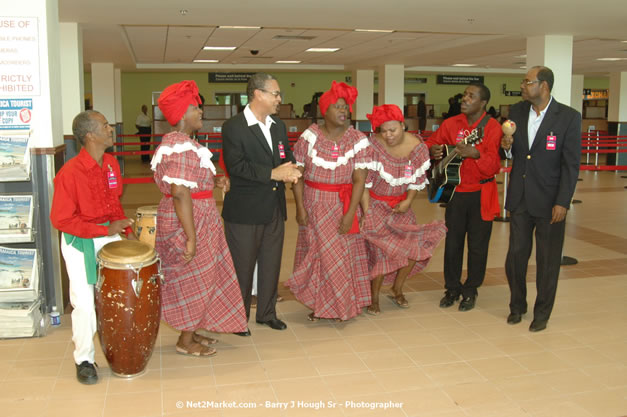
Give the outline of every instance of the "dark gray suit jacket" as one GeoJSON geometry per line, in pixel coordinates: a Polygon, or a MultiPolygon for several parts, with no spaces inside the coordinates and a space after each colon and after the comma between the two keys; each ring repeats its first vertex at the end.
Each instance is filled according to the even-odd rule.
{"type": "Polygon", "coordinates": [[[283,163],[288,161],[295,162],[294,158],[289,146],[285,124],[277,117],[271,116],[275,122],[271,126],[271,131],[273,151],[271,151],[259,125],[248,126],[244,113],[241,112],[225,122],[222,127],[223,151],[224,160],[231,183],[230,191],[225,195],[222,217],[228,222],[242,224],[267,224],[271,222],[274,211],[278,206],[285,221],[287,217],[285,194],[285,186],[283,182],[277,182],[270,179],[271,170],[283,163]],[[281,159],[278,147],[280,143],[284,146],[286,158],[281,159]]]}
{"type": "Polygon", "coordinates": [[[512,147],[513,164],[505,207],[510,211],[514,211],[523,199],[529,213],[536,217],[552,217],[552,206],[557,205],[569,208],[575,189],[579,172],[581,153],[581,116],[579,112],[558,102],[553,98],[535,137],[531,149],[529,149],[527,128],[531,103],[526,101],[517,103],[511,107],[508,118],[516,123],[516,130],[512,147]],[[556,136],[555,150],[547,149],[547,136],[556,136]]]}

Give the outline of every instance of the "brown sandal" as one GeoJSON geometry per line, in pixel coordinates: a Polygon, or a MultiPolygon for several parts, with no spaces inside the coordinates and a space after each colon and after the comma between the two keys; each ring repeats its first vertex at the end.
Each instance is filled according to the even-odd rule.
{"type": "Polygon", "coordinates": [[[380,309],[379,304],[373,304],[369,306],[368,306],[366,311],[367,313],[368,314],[373,315],[375,316],[380,314],[380,309]]]}
{"type": "Polygon", "coordinates": [[[387,296],[394,302],[394,304],[401,308],[409,308],[409,306],[408,302],[402,293],[397,295],[391,295],[387,296]]]}
{"type": "Polygon", "coordinates": [[[320,318],[315,316],[313,312],[307,316],[307,317],[309,321],[316,322],[320,320],[320,318]]]}
{"type": "Polygon", "coordinates": [[[192,340],[196,343],[197,343],[205,347],[209,347],[214,344],[218,343],[218,340],[205,336],[202,335],[194,332],[192,336],[192,340]]]}
{"type": "Polygon", "coordinates": [[[177,343],[176,348],[176,353],[187,356],[200,357],[210,357],[216,355],[217,352],[216,349],[203,346],[204,345],[196,344],[201,348],[197,350],[193,350],[193,345],[191,345],[192,349],[189,347],[185,348],[180,346],[177,343]]]}

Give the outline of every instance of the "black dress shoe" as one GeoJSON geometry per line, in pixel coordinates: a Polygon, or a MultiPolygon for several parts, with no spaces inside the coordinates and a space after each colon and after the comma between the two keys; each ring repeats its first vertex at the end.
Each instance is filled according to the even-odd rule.
{"type": "Polygon", "coordinates": [[[521,322],[522,315],[518,313],[510,313],[507,318],[507,323],[510,324],[517,324],[521,322]]]}
{"type": "Polygon", "coordinates": [[[273,329],[278,330],[283,330],[287,328],[287,325],[282,321],[276,318],[266,321],[261,321],[257,320],[256,323],[266,325],[273,329]]]}
{"type": "Polygon", "coordinates": [[[453,293],[447,290],[445,293],[444,297],[440,300],[439,306],[442,308],[446,308],[451,306],[460,298],[460,294],[453,293]]]}
{"type": "Polygon", "coordinates": [[[247,330],[243,332],[237,332],[233,333],[233,334],[244,337],[247,336],[251,336],[251,333],[249,329],[247,327],[247,330]]]}
{"type": "Polygon", "coordinates": [[[475,306],[477,295],[473,295],[466,297],[464,296],[461,301],[459,307],[459,311],[467,311],[472,310],[475,306]]]}
{"type": "Polygon", "coordinates": [[[90,385],[97,383],[98,379],[97,371],[94,364],[87,362],[89,361],[84,361],[80,364],[76,364],[76,368],[77,378],[79,382],[83,384],[90,385]]]}
{"type": "Polygon", "coordinates": [[[543,330],[546,329],[548,320],[538,320],[534,319],[530,325],[529,330],[529,331],[534,332],[538,332],[543,330]]]}

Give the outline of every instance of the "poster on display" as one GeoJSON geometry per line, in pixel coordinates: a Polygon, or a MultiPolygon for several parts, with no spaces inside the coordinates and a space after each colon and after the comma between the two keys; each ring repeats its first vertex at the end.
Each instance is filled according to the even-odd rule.
{"type": "Polygon", "coordinates": [[[14,96],[40,96],[39,49],[38,17],[18,17],[14,16],[0,17],[0,97],[14,96]]]}
{"type": "Polygon", "coordinates": [[[22,131],[15,134],[5,136],[0,133],[0,181],[4,182],[15,181],[26,181],[30,179],[30,162],[29,143],[30,131],[22,131]]]}
{"type": "Polygon", "coordinates": [[[33,212],[32,195],[0,195],[0,243],[28,242],[32,241],[32,226],[33,212]]]}
{"type": "Polygon", "coordinates": [[[25,302],[35,300],[38,296],[38,281],[37,254],[36,249],[27,249],[13,248],[0,246],[0,302],[25,302]]]}
{"type": "Polygon", "coordinates": [[[18,99],[20,98],[0,98],[0,131],[29,130],[32,118],[33,100],[30,98],[18,99]]]}

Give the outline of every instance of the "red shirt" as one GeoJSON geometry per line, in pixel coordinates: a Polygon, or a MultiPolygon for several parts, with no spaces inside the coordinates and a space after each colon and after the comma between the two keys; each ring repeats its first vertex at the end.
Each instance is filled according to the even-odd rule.
{"type": "MultiPolygon", "coordinates": [[[[118,161],[111,155],[104,153],[102,167],[95,161],[84,148],[78,154],[63,166],[54,179],[54,193],[50,217],[53,226],[60,231],[82,238],[90,238],[108,236],[108,227],[98,224],[126,218],[120,202],[120,197],[122,193],[122,181],[118,161]]],[[[130,227],[125,232],[130,233],[130,227]]]]}
{"type": "MultiPolygon", "coordinates": [[[[481,188],[479,181],[491,178],[499,172],[500,168],[500,158],[499,153],[500,143],[502,136],[502,129],[498,122],[491,118],[484,128],[483,137],[481,143],[474,145],[481,155],[478,159],[466,158],[462,162],[460,170],[461,181],[454,191],[459,192],[472,192],[479,191],[481,188]]],[[[477,122],[470,126],[468,124],[467,116],[462,114],[446,119],[442,124],[439,129],[432,134],[428,139],[426,143],[429,148],[434,145],[456,145],[459,137],[460,141],[477,126],[482,118],[486,113],[484,112],[477,122]]]]}

